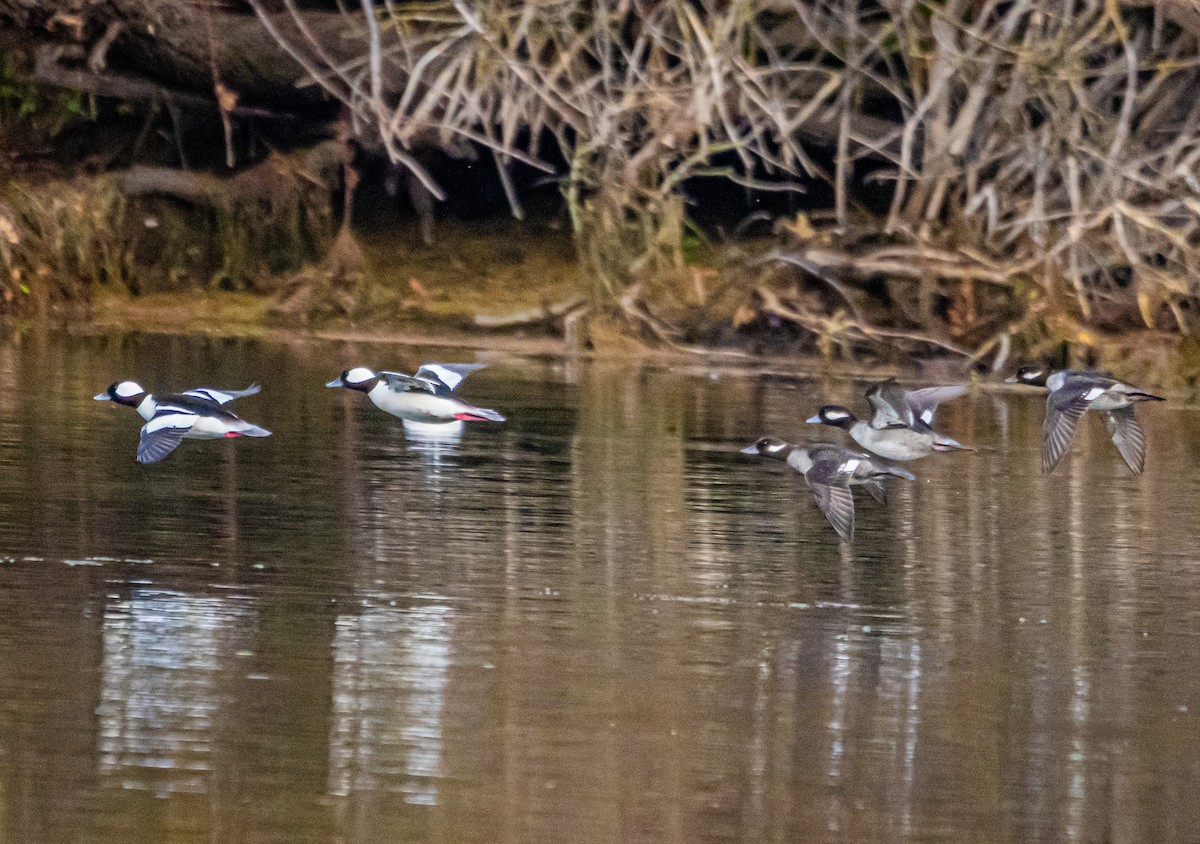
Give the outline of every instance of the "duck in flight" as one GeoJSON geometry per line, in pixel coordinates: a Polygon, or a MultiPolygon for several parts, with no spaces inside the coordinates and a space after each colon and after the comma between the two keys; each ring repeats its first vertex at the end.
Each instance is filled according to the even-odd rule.
{"type": "Polygon", "coordinates": [[[965,394],[968,388],[962,385],[932,387],[908,391],[890,379],[872,385],[865,393],[874,413],[870,421],[857,419],[848,408],[838,405],[822,406],[816,415],[806,420],[809,424],[824,424],[846,430],[854,441],[872,453],[893,461],[909,461],[926,456],[936,451],[972,450],[955,440],[935,431],[932,426],[934,415],[939,404],[965,394]]]}
{"type": "Polygon", "coordinates": [[[763,437],[748,447],[741,449],[741,453],[782,461],[801,474],[812,491],[820,508],[841,539],[846,542],[852,542],[854,530],[854,502],[850,489],[851,485],[863,486],[879,503],[886,503],[886,489],[883,482],[888,476],[914,480],[915,476],[905,470],[878,462],[866,454],[850,450],[837,445],[819,443],[801,446],[771,437],[763,437]]]}
{"type": "Polygon", "coordinates": [[[474,421],[504,422],[506,418],[494,410],[475,406],[455,396],[453,391],[469,373],[482,368],[484,364],[450,364],[428,363],[421,366],[414,375],[386,371],[376,372],[364,367],[356,367],[345,371],[339,376],[325,385],[330,388],[341,387],[365,393],[372,402],[382,410],[406,421],[429,424],[474,421]]]}
{"type": "Polygon", "coordinates": [[[198,388],[181,393],[156,396],[133,381],[115,382],[105,391],[93,397],[98,401],[111,401],[134,408],[147,422],[142,428],[137,453],[137,461],[144,464],[157,462],[174,450],[184,438],[211,439],[270,436],[271,432],[248,422],[222,407],[235,399],[258,393],[262,388],[256,383],[244,390],[232,391],[198,388]]]}
{"type": "Polygon", "coordinates": [[[1145,435],[1134,414],[1134,404],[1143,401],[1163,401],[1163,398],[1118,381],[1108,375],[1089,370],[1064,370],[1054,371],[1042,366],[1023,366],[1005,382],[1044,387],[1048,390],[1046,413],[1043,428],[1042,472],[1050,473],[1070,449],[1080,419],[1087,410],[1102,411],[1113,442],[1127,465],[1134,474],[1143,474],[1145,462],[1145,435]]]}

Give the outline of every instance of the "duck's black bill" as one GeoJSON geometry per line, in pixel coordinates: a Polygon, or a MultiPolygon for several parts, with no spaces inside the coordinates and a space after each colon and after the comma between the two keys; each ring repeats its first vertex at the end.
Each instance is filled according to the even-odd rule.
{"type": "Polygon", "coordinates": [[[93,396],[93,400],[102,401],[112,401],[111,396],[106,392],[93,396]]]}
{"type": "Polygon", "coordinates": [[[751,445],[746,447],[739,450],[740,453],[748,455],[758,455],[758,450],[756,445],[751,445]]]}
{"type": "Polygon", "coordinates": [[[340,376],[324,385],[328,388],[332,388],[344,386],[340,376]]]}

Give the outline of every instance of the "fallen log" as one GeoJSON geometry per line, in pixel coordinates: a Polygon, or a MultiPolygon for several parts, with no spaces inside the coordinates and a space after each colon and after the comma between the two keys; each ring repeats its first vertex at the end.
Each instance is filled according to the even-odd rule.
{"type": "Polygon", "coordinates": [[[544,302],[540,307],[520,310],[501,315],[491,315],[477,314],[473,319],[473,324],[480,328],[495,330],[542,325],[553,325],[560,320],[566,323],[573,321],[572,316],[586,308],[586,297],[577,293],[555,303],[544,302]]]}

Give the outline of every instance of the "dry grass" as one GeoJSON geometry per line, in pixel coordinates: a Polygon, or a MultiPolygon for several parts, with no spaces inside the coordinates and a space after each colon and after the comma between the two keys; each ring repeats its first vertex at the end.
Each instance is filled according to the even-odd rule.
{"type": "Polygon", "coordinates": [[[103,286],[127,289],[131,268],[127,239],[121,236],[126,210],[126,203],[112,179],[100,178],[66,182],[53,182],[37,186],[15,182],[8,185],[0,197],[0,312],[18,312],[42,309],[55,302],[71,302],[85,299],[92,290],[103,286]]]}
{"type": "MultiPolygon", "coordinates": [[[[646,279],[665,279],[683,292],[690,283],[680,248],[686,217],[679,188],[688,177],[713,174],[771,189],[799,189],[816,179],[829,182],[836,200],[819,261],[804,238],[779,254],[846,299],[841,319],[852,342],[936,345],[978,355],[1003,347],[1011,336],[1034,343],[1064,318],[1075,324],[1120,327],[1134,323],[1194,334],[1200,237],[1200,112],[1193,105],[1200,78],[1195,25],[1183,0],[1148,3],[1113,0],[946,0],[942,2],[835,0],[696,2],[445,0],[410,5],[365,0],[348,21],[360,44],[356,60],[336,62],[317,40],[301,36],[286,43],[316,81],[350,107],[360,136],[376,138],[394,160],[410,166],[435,193],[441,191],[410,154],[414,145],[472,142],[492,149],[501,172],[515,159],[543,169],[541,142],[552,137],[570,168],[560,175],[594,308],[620,311],[666,342],[680,341],[679,326],[645,308],[646,279]],[[877,272],[894,277],[889,325],[870,324],[856,312],[861,278],[877,272]],[[885,214],[868,214],[857,203],[866,165],[891,195],[885,214]],[[732,156],[740,166],[714,171],[719,156],[732,156]],[[814,164],[816,149],[833,156],[831,168],[814,164]]],[[[796,297],[783,297],[776,311],[807,327],[817,318],[827,331],[837,312],[807,314],[796,297]]]]}

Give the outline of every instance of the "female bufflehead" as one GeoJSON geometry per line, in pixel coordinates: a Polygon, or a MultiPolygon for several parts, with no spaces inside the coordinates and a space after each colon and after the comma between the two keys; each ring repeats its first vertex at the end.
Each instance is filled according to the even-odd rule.
{"type": "Polygon", "coordinates": [[[406,421],[424,423],[451,423],[466,421],[487,421],[502,422],[506,419],[494,410],[477,407],[453,395],[453,390],[470,372],[483,368],[483,364],[423,364],[414,376],[386,371],[377,373],[364,367],[356,367],[344,372],[337,378],[327,383],[327,387],[343,387],[365,393],[377,407],[406,421]]]}
{"type": "Polygon", "coordinates": [[[804,477],[812,491],[820,508],[841,539],[847,542],[852,541],[854,529],[854,504],[849,485],[862,485],[878,501],[886,504],[886,493],[882,480],[890,475],[914,481],[914,476],[907,471],[875,461],[868,455],[835,445],[821,443],[799,446],[772,437],[764,437],[748,447],[741,449],[741,453],[760,456],[785,462],[804,477]]]}
{"type": "Polygon", "coordinates": [[[929,388],[907,391],[890,379],[867,388],[866,396],[873,409],[872,421],[859,420],[846,407],[834,405],[822,406],[816,415],[806,420],[809,424],[824,424],[845,429],[858,444],[877,455],[896,461],[908,461],[924,457],[935,451],[972,450],[955,440],[934,431],[931,424],[937,407],[941,402],[966,394],[967,388],[961,385],[929,388]]]}
{"type": "Polygon", "coordinates": [[[109,400],[135,408],[142,417],[148,420],[142,428],[137,454],[137,462],[145,464],[159,461],[176,448],[183,438],[208,439],[270,436],[271,432],[243,420],[220,406],[237,398],[259,392],[262,388],[255,384],[243,391],[222,391],[209,388],[199,388],[182,393],[157,397],[147,392],[137,382],[126,381],[113,384],[105,392],[95,396],[94,400],[109,400]]]}
{"type": "Polygon", "coordinates": [[[1133,404],[1140,401],[1164,401],[1160,397],[1120,382],[1107,375],[1088,370],[1067,370],[1053,371],[1043,366],[1024,366],[1015,375],[1007,378],[1006,382],[1045,387],[1049,390],[1043,433],[1042,472],[1050,473],[1070,448],[1079,420],[1086,410],[1103,411],[1112,440],[1125,462],[1134,474],[1142,474],[1145,461],[1145,436],[1134,415],[1133,404]]]}

